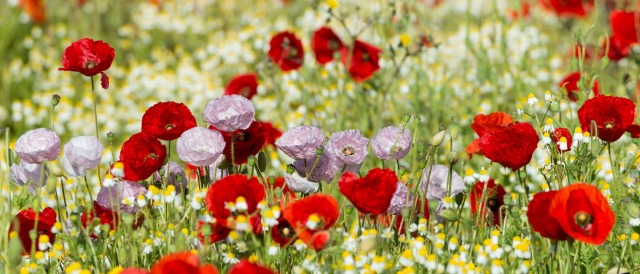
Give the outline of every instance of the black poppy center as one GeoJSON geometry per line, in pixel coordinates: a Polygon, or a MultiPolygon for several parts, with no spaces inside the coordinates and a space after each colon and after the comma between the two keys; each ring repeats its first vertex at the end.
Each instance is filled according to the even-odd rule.
{"type": "Polygon", "coordinates": [[[501,205],[500,206],[500,202],[497,196],[492,196],[487,202],[487,208],[488,208],[493,212],[498,212],[499,209],[501,205]]]}
{"type": "Polygon", "coordinates": [[[244,141],[248,141],[250,137],[250,134],[247,132],[246,132],[243,131],[236,134],[235,135],[235,140],[244,141]]]}
{"type": "Polygon", "coordinates": [[[582,229],[587,231],[591,229],[593,224],[594,220],[593,216],[586,212],[580,211],[581,212],[577,212],[574,216],[574,220],[576,224],[582,228],[582,229]]]}

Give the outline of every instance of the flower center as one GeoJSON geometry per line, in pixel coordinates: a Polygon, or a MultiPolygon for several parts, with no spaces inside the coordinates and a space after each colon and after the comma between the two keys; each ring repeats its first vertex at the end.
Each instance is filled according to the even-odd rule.
{"type": "Polygon", "coordinates": [[[583,230],[588,231],[592,229],[592,224],[594,221],[593,217],[589,213],[580,211],[581,212],[577,212],[574,216],[574,219],[575,223],[583,229],[583,230]]]}
{"type": "Polygon", "coordinates": [[[243,88],[239,91],[239,95],[243,96],[244,97],[248,98],[251,92],[251,88],[249,87],[245,87],[243,88]]]}
{"type": "Polygon", "coordinates": [[[157,154],[153,153],[148,154],[146,157],[145,157],[143,161],[147,161],[146,160],[151,158],[152,159],[157,160],[159,158],[157,154]]]}
{"type": "Polygon", "coordinates": [[[339,48],[339,44],[337,40],[333,39],[332,39],[328,41],[328,48],[333,51],[333,50],[337,50],[339,48]]]}
{"type": "Polygon", "coordinates": [[[96,67],[97,66],[97,62],[93,60],[88,60],[83,64],[83,68],[88,69],[92,69],[96,67]]]}
{"type": "Polygon", "coordinates": [[[613,129],[614,125],[614,122],[612,121],[608,121],[610,122],[605,122],[605,128],[608,129],[613,129]]]}
{"type": "Polygon", "coordinates": [[[354,147],[350,146],[346,146],[342,148],[342,153],[347,156],[351,156],[355,154],[356,153],[356,149],[354,147]]]}
{"type": "Polygon", "coordinates": [[[370,55],[367,53],[363,53],[361,59],[363,62],[367,62],[367,61],[371,60],[370,55]]]}
{"type": "Polygon", "coordinates": [[[498,211],[500,207],[500,202],[497,196],[492,196],[487,202],[487,208],[488,208],[493,212],[498,212],[498,211]]]}
{"type": "Polygon", "coordinates": [[[165,124],[165,129],[168,130],[170,130],[176,127],[174,124],[167,124],[166,126],[165,124]]]}
{"type": "Polygon", "coordinates": [[[248,141],[250,136],[248,132],[246,132],[242,131],[234,135],[235,139],[234,137],[235,140],[244,141],[248,141]]]}

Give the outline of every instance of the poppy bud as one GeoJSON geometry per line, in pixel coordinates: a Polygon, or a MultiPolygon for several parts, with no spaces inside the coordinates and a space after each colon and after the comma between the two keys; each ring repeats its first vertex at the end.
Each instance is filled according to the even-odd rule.
{"type": "Polygon", "coordinates": [[[452,165],[456,164],[458,162],[459,158],[458,154],[457,153],[452,151],[447,157],[448,162],[452,165]]]}
{"type": "Polygon", "coordinates": [[[445,221],[450,222],[454,222],[458,220],[458,217],[456,213],[451,209],[444,209],[440,211],[439,216],[443,218],[445,221]]]}
{"type": "Polygon", "coordinates": [[[636,218],[640,217],[640,208],[634,203],[629,203],[627,206],[628,214],[629,212],[630,217],[635,218],[636,218]]]}
{"type": "Polygon", "coordinates": [[[270,185],[275,185],[276,181],[275,177],[271,176],[270,175],[269,180],[270,185]]]}
{"type": "Polygon", "coordinates": [[[109,143],[112,143],[114,139],[115,135],[115,133],[114,133],[110,131],[110,132],[107,133],[107,136],[109,143]]]}
{"type": "Polygon", "coordinates": [[[353,207],[351,206],[347,206],[345,210],[347,214],[351,214],[353,211],[353,207]]]}
{"type": "Polygon", "coordinates": [[[165,174],[165,169],[163,166],[158,172],[160,176],[164,176],[165,174]]]}
{"type": "Polygon", "coordinates": [[[321,155],[323,154],[324,148],[322,146],[318,146],[316,149],[316,155],[320,156],[321,155]]]}
{"type": "Polygon", "coordinates": [[[40,211],[40,199],[37,197],[36,196],[32,202],[32,209],[37,212],[38,211],[40,211]]]}
{"type": "Polygon", "coordinates": [[[52,194],[56,191],[57,183],[57,179],[54,177],[49,177],[46,184],[45,188],[47,192],[48,193],[52,194]]]}
{"type": "Polygon", "coordinates": [[[414,119],[414,125],[416,125],[416,126],[420,124],[420,122],[421,118],[419,116],[415,116],[414,119]]]}
{"type": "Polygon", "coordinates": [[[510,205],[512,202],[512,198],[511,194],[507,194],[503,196],[503,201],[505,205],[510,205]]]}
{"type": "Polygon", "coordinates": [[[411,119],[411,115],[408,113],[404,113],[402,119],[404,123],[410,122],[408,121],[411,119]]]}
{"type": "Polygon", "coordinates": [[[435,147],[439,146],[443,141],[446,135],[446,130],[441,130],[441,131],[434,135],[431,140],[431,145],[435,147]]]}
{"type": "Polygon", "coordinates": [[[454,121],[453,120],[449,126],[449,133],[451,137],[452,138],[456,138],[458,135],[460,131],[460,128],[458,124],[454,121]]]}
{"type": "Polygon", "coordinates": [[[420,162],[419,160],[419,168],[422,169],[426,168],[427,162],[425,160],[421,160],[420,162]]]}
{"type": "Polygon", "coordinates": [[[291,175],[295,170],[295,166],[291,164],[289,164],[288,166],[287,164],[286,172],[291,175]]]}
{"type": "Polygon", "coordinates": [[[550,109],[553,113],[557,113],[560,109],[560,108],[559,104],[555,103],[554,103],[550,105],[550,109]]]}
{"type": "Polygon", "coordinates": [[[59,177],[63,175],[62,169],[60,168],[59,163],[55,164],[50,164],[48,167],[52,175],[56,176],[54,177],[59,177]]]}
{"type": "Polygon", "coordinates": [[[52,101],[51,103],[53,107],[57,106],[59,103],[61,98],[60,95],[56,94],[55,93],[52,97],[52,101]]]}

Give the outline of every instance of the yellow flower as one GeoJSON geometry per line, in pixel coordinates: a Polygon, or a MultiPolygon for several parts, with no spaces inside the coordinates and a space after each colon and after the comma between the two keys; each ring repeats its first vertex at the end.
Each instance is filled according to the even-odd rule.
{"type": "Polygon", "coordinates": [[[338,8],[339,7],[339,3],[338,0],[327,0],[327,2],[326,3],[329,8],[334,9],[338,8]]]}

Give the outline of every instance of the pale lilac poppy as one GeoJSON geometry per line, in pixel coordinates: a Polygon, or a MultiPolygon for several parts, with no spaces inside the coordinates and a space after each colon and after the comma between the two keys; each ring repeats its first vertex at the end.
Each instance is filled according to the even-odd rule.
{"type": "Polygon", "coordinates": [[[415,202],[414,203],[415,198],[410,194],[407,186],[401,182],[397,182],[397,187],[390,204],[387,210],[388,213],[395,215],[401,214],[403,208],[413,207],[415,202]]]}
{"type": "Polygon", "coordinates": [[[122,212],[134,214],[138,212],[140,209],[134,202],[130,203],[132,205],[127,205],[122,201],[126,199],[135,201],[139,195],[145,195],[147,189],[137,182],[123,180],[116,183],[116,185],[109,187],[102,187],[95,201],[101,206],[115,210],[117,205],[119,205],[122,212]]]}
{"type": "Polygon", "coordinates": [[[93,169],[99,165],[102,157],[103,147],[99,140],[94,136],[79,136],[70,139],[69,142],[64,145],[64,154],[60,160],[62,168],[73,177],[84,176],[87,170],[93,169]]]}
{"type": "Polygon", "coordinates": [[[401,159],[406,156],[411,148],[412,142],[412,138],[409,130],[400,128],[400,127],[389,126],[389,127],[382,128],[372,140],[371,145],[372,149],[377,157],[384,160],[397,159],[401,159]]]}
{"type": "Polygon", "coordinates": [[[41,164],[31,164],[21,160],[20,165],[12,164],[10,168],[10,175],[12,180],[21,186],[23,186],[29,182],[29,181],[33,182],[33,186],[44,186],[48,177],[47,175],[48,171],[45,165],[44,171],[41,164]]]}
{"type": "Polygon", "coordinates": [[[47,161],[52,161],[58,158],[60,153],[60,140],[57,134],[52,130],[44,128],[39,128],[28,131],[18,138],[15,144],[15,152],[19,155],[22,160],[32,164],[38,164],[47,161]]]}
{"type": "Polygon", "coordinates": [[[319,183],[311,182],[296,173],[292,174],[284,174],[285,183],[288,185],[289,189],[295,192],[308,193],[313,193],[317,192],[319,188],[319,183]]]}
{"type": "MultiPolygon", "coordinates": [[[[427,191],[427,197],[430,200],[435,199],[441,201],[447,196],[447,184],[449,168],[443,165],[434,165],[432,166],[428,166],[423,170],[423,174],[420,185],[422,192],[427,191]],[[431,177],[428,180],[429,172],[431,177]],[[427,184],[429,185],[427,190],[427,184]]],[[[461,177],[454,171],[452,171],[451,190],[451,197],[463,192],[465,189],[465,185],[461,177]]]]}
{"type": "Polygon", "coordinates": [[[330,182],[336,174],[336,167],[332,164],[331,160],[327,154],[322,154],[319,159],[317,165],[313,169],[316,158],[304,160],[296,160],[293,164],[296,170],[300,176],[305,177],[312,182],[318,182],[323,181],[330,182]]]}
{"type": "Polygon", "coordinates": [[[333,133],[327,145],[325,152],[329,154],[335,164],[339,167],[346,165],[354,165],[361,164],[365,159],[368,154],[367,146],[369,141],[366,137],[362,136],[359,130],[347,130],[345,131],[333,133]]]}
{"type": "Polygon", "coordinates": [[[225,142],[221,133],[215,130],[199,127],[195,127],[186,131],[178,138],[176,148],[180,159],[194,166],[207,166],[212,164],[220,155],[222,153],[225,146],[225,142]]]}
{"type": "Polygon", "coordinates": [[[321,130],[316,127],[306,125],[302,126],[294,127],[286,131],[274,144],[283,152],[290,157],[296,160],[315,158],[317,149],[318,147],[323,145],[325,137],[321,130]]]}
{"type": "Polygon", "coordinates": [[[237,130],[244,130],[248,128],[254,119],[255,111],[253,103],[245,97],[238,95],[225,95],[218,98],[211,100],[205,107],[204,117],[207,122],[217,128],[218,130],[226,132],[233,132],[237,130]]]}

